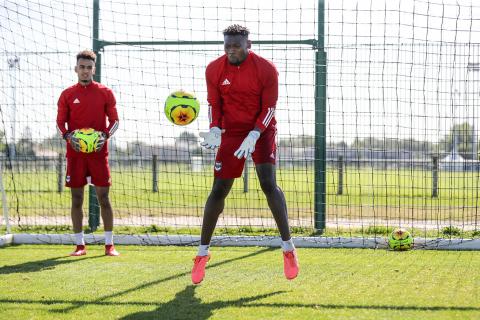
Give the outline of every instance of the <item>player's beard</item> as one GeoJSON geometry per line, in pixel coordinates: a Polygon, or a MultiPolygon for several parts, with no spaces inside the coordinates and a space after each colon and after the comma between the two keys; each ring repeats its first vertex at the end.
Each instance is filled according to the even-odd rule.
{"type": "Polygon", "coordinates": [[[231,55],[233,56],[228,56],[229,63],[233,65],[239,66],[246,58],[246,56],[245,56],[231,55]]]}

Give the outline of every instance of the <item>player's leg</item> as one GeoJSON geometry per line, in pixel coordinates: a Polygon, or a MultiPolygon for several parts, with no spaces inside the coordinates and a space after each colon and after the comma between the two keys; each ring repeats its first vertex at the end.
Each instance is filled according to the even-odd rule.
{"type": "Polygon", "coordinates": [[[86,251],[83,230],[82,231],[83,223],[83,209],[84,191],[84,187],[77,188],[71,188],[71,216],[76,246],[75,250],[69,255],[74,256],[78,256],[85,255],[86,251]]]}
{"type": "Polygon", "coordinates": [[[283,241],[291,240],[291,237],[289,227],[287,209],[286,202],[283,191],[277,186],[276,180],[275,165],[268,163],[256,165],[256,170],[260,185],[266,197],[268,205],[273,215],[280,233],[283,241]]]}
{"type": "Polygon", "coordinates": [[[298,273],[298,261],[296,251],[291,237],[289,228],[287,207],[285,197],[283,192],[277,184],[276,179],[276,142],[276,129],[273,125],[263,132],[256,144],[256,151],[251,155],[256,165],[256,170],[259,181],[279,230],[282,240],[282,246],[284,261],[284,272],[287,279],[294,279],[298,273]]]}
{"type": "Polygon", "coordinates": [[[193,284],[199,284],[203,279],[205,275],[205,268],[207,263],[210,258],[209,249],[210,242],[219,216],[223,211],[225,203],[225,199],[230,191],[234,181],[234,179],[223,179],[215,177],[210,195],[208,196],[205,207],[204,212],[201,235],[201,239],[197,255],[194,259],[194,264],[191,276],[193,284]]]}
{"type": "Polygon", "coordinates": [[[73,256],[81,256],[86,254],[85,244],[83,230],[83,211],[84,191],[84,187],[86,183],[86,165],[82,158],[67,158],[66,182],[66,186],[71,189],[71,216],[76,248],[70,255],[73,256]]]}
{"type": "Polygon", "coordinates": [[[113,238],[113,211],[109,197],[109,193],[111,182],[110,172],[108,164],[108,160],[105,156],[100,158],[93,158],[88,160],[89,170],[92,178],[92,182],[95,186],[96,195],[99,203],[101,215],[104,227],[105,241],[105,254],[111,256],[117,256],[120,254],[114,249],[113,238]]]}
{"type": "Polygon", "coordinates": [[[201,241],[199,246],[198,253],[194,260],[194,265],[192,271],[192,282],[196,284],[200,283],[203,279],[205,275],[205,267],[210,257],[209,250],[210,242],[219,216],[223,211],[225,203],[225,199],[229,193],[233,184],[235,178],[241,176],[244,164],[244,160],[239,160],[234,156],[234,152],[242,142],[244,137],[230,136],[225,133],[222,137],[222,141],[216,156],[214,167],[214,180],[212,188],[205,205],[201,236],[201,241]]]}
{"type": "Polygon", "coordinates": [[[282,247],[284,259],[284,273],[287,279],[294,279],[298,274],[299,268],[297,255],[290,233],[289,228],[287,208],[284,193],[276,183],[275,165],[268,163],[255,165],[261,187],[267,199],[268,204],[272,212],[282,238],[282,247]]]}
{"type": "Polygon", "coordinates": [[[234,181],[234,179],[223,179],[215,177],[211,191],[208,197],[205,205],[204,212],[202,227],[201,238],[201,245],[209,245],[220,214],[222,213],[225,205],[225,200],[230,191],[234,181]]]}
{"type": "Polygon", "coordinates": [[[103,222],[105,232],[113,232],[113,210],[110,202],[109,195],[109,187],[95,186],[95,189],[100,208],[101,215],[103,222]]]}
{"type": "Polygon", "coordinates": [[[113,210],[110,202],[109,195],[109,187],[96,186],[95,188],[98,201],[100,206],[100,210],[104,227],[105,243],[105,254],[109,256],[117,256],[120,254],[116,250],[113,243],[113,210]]]}

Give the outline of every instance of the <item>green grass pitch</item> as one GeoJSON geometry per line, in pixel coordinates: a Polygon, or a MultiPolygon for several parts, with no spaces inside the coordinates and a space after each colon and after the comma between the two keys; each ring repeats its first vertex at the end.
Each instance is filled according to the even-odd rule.
{"type": "MultiPolygon", "coordinates": [[[[389,169],[385,170],[347,167],[344,176],[344,195],[337,195],[338,172],[333,168],[328,168],[327,177],[327,209],[331,216],[351,218],[372,216],[374,207],[376,216],[386,219],[411,218],[422,220],[456,220],[466,221],[477,214],[480,183],[480,175],[476,172],[439,172],[438,197],[432,198],[432,179],[430,171],[399,169],[389,169]]],[[[115,211],[124,214],[145,215],[180,214],[200,215],[212,184],[213,174],[209,168],[201,172],[191,172],[187,165],[171,166],[160,167],[158,177],[158,192],[152,192],[152,174],[147,168],[117,167],[112,169],[112,177],[113,183],[110,196],[115,211]]],[[[62,193],[57,192],[57,173],[47,170],[30,171],[26,170],[18,172],[4,172],[4,182],[12,214],[23,216],[58,216],[70,212],[70,195],[67,187],[62,193]]],[[[285,193],[291,217],[308,218],[313,216],[314,173],[312,169],[279,169],[277,176],[278,183],[285,193]]],[[[243,179],[237,179],[227,200],[225,214],[238,216],[247,215],[238,208],[248,208],[248,215],[270,217],[271,213],[267,209],[264,195],[261,190],[252,167],[249,172],[249,193],[243,193],[243,179]]]]}
{"type": "Polygon", "coordinates": [[[242,248],[212,248],[212,256],[204,282],[198,286],[191,285],[190,274],[195,247],[119,246],[122,257],[103,257],[103,246],[88,246],[88,256],[77,258],[66,257],[72,246],[49,245],[23,245],[0,248],[0,319],[258,319],[436,319],[480,319],[480,256],[478,252],[428,251],[391,252],[386,250],[344,249],[299,249],[300,276],[292,282],[283,278],[280,249],[252,247],[242,248]]]}

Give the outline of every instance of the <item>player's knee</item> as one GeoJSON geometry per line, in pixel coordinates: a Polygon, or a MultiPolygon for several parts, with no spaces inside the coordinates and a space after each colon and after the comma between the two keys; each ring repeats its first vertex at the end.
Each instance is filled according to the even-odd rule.
{"type": "Polygon", "coordinates": [[[101,195],[97,195],[97,196],[100,206],[105,207],[110,205],[110,202],[108,194],[99,194],[101,195]]]}
{"type": "Polygon", "coordinates": [[[227,194],[226,195],[225,190],[221,189],[212,189],[211,193],[210,194],[210,198],[217,201],[225,199],[227,194]]]}
{"type": "Polygon", "coordinates": [[[276,184],[273,180],[269,179],[265,179],[260,181],[261,188],[264,193],[268,195],[273,194],[275,194],[278,190],[278,188],[276,184]]]}
{"type": "Polygon", "coordinates": [[[72,195],[72,206],[76,208],[81,208],[83,204],[83,199],[84,201],[83,195],[72,195]]]}
{"type": "Polygon", "coordinates": [[[226,198],[231,188],[231,184],[223,183],[216,182],[212,188],[210,196],[215,199],[217,200],[221,200],[226,198]]]}

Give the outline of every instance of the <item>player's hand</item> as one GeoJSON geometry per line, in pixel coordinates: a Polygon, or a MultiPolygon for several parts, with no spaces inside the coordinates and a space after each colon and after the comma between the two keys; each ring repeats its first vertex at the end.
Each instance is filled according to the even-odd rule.
{"type": "Polygon", "coordinates": [[[209,132],[203,132],[199,133],[200,137],[204,138],[204,141],[203,141],[199,144],[207,149],[215,149],[219,147],[221,142],[221,135],[224,131],[217,127],[212,127],[209,132]]]}
{"type": "Polygon", "coordinates": [[[67,140],[67,141],[72,147],[76,152],[80,152],[81,148],[79,139],[75,137],[74,132],[70,132],[65,139],[67,140]]]}
{"type": "Polygon", "coordinates": [[[68,143],[70,139],[74,132],[72,131],[68,131],[64,134],[62,135],[64,136],[62,136],[64,140],[66,140],[68,143]]]}
{"type": "Polygon", "coordinates": [[[253,130],[249,132],[249,133],[242,143],[237,151],[235,151],[234,155],[239,159],[243,158],[247,158],[249,155],[255,151],[255,146],[257,141],[260,136],[260,132],[256,130],[253,130]]]}
{"type": "Polygon", "coordinates": [[[101,151],[104,145],[108,138],[106,133],[104,132],[99,132],[100,134],[95,147],[95,152],[97,152],[101,151]]]}

